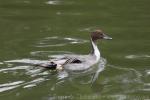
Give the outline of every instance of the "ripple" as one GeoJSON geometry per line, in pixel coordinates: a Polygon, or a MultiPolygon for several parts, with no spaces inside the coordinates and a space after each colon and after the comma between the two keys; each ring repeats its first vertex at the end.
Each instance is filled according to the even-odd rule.
{"type": "Polygon", "coordinates": [[[28,85],[26,85],[22,88],[28,88],[33,87],[42,82],[46,80],[43,78],[38,78],[36,79],[35,79],[31,81],[26,83],[28,85]]]}
{"type": "Polygon", "coordinates": [[[30,84],[23,87],[24,88],[29,88],[37,86],[36,84],[30,84]]]}
{"type": "Polygon", "coordinates": [[[150,70],[146,70],[147,75],[150,75],[150,70]]]}
{"type": "Polygon", "coordinates": [[[146,88],[141,90],[144,90],[142,91],[150,92],[150,88],[146,88]]]}
{"type": "Polygon", "coordinates": [[[6,66],[11,64],[13,66],[9,67],[5,67],[0,69],[0,72],[7,73],[11,72],[9,73],[20,74],[29,75],[30,77],[41,76],[46,75],[49,73],[45,74],[47,73],[42,71],[45,69],[41,67],[37,67],[33,66],[36,64],[47,63],[49,62],[46,60],[42,60],[28,59],[15,59],[17,60],[12,60],[4,61],[6,66]],[[22,70],[21,72],[18,70],[22,70]]]}
{"type": "Polygon", "coordinates": [[[76,16],[83,15],[83,13],[77,12],[62,12],[58,11],[60,12],[56,12],[56,15],[67,15],[76,16]]]}
{"type": "Polygon", "coordinates": [[[11,71],[15,70],[26,69],[30,67],[28,66],[15,66],[17,67],[7,68],[0,69],[0,72],[11,71]]]}
{"type": "Polygon", "coordinates": [[[142,77],[143,75],[138,71],[132,68],[125,68],[124,66],[124,68],[112,65],[108,65],[110,69],[113,72],[111,73],[112,75],[107,78],[103,81],[103,84],[105,84],[105,86],[103,90],[104,93],[110,92],[112,90],[117,91],[117,93],[134,93],[138,91],[142,88],[143,88],[143,84],[144,82],[142,81],[142,77]]]}
{"type": "Polygon", "coordinates": [[[66,51],[34,51],[29,53],[33,56],[37,56],[41,57],[46,56],[47,57],[51,57],[52,54],[74,54],[72,52],[66,51]]]}
{"type": "Polygon", "coordinates": [[[86,40],[80,39],[68,37],[64,37],[63,39],[63,37],[53,36],[51,37],[47,37],[41,40],[37,43],[38,44],[34,46],[37,47],[51,47],[64,46],[70,44],[79,44],[89,42],[86,40]]]}
{"type": "MultiPolygon", "coordinates": [[[[0,92],[9,91],[7,90],[12,90],[19,87],[20,88],[25,88],[23,89],[35,87],[39,85],[39,83],[42,83],[46,81],[51,80],[54,82],[50,88],[53,89],[50,91],[54,91],[57,86],[60,86],[66,82],[66,79],[67,81],[73,83],[78,81],[75,81],[73,80],[79,77],[80,78],[79,82],[78,80],[79,84],[89,84],[94,83],[99,76],[99,73],[104,70],[105,64],[107,63],[103,60],[104,61],[100,61],[99,66],[95,67],[91,67],[89,70],[81,72],[71,73],[67,71],[63,70],[65,71],[52,72],[41,67],[36,67],[32,66],[33,64],[46,63],[49,61],[47,60],[38,60],[30,58],[23,58],[25,59],[20,59],[10,60],[4,61],[4,63],[6,67],[0,69],[0,72],[6,72],[8,73],[3,73],[1,74],[10,75],[9,78],[11,79],[11,76],[14,80],[13,76],[14,78],[16,75],[16,79],[19,80],[18,78],[19,75],[24,76],[19,78],[24,81],[18,81],[9,83],[1,84],[0,85],[0,92]],[[84,80],[83,77],[87,77],[88,78],[84,80]],[[10,66],[8,68],[8,65],[12,65],[10,66]],[[53,80],[56,79],[56,82],[53,80]],[[14,73],[15,71],[15,75],[14,73]],[[26,78],[27,77],[29,78],[26,78]]],[[[68,40],[72,40],[71,38],[67,38],[68,40]]],[[[37,53],[38,52],[34,53],[32,52],[33,55],[37,53]]],[[[63,56],[61,55],[63,54],[59,55],[59,56],[63,56]]],[[[42,55],[43,51],[42,54],[40,51],[41,55],[42,55]]],[[[53,38],[55,38],[54,36],[53,38]]],[[[57,55],[53,55],[55,56],[57,55]]],[[[57,56],[58,58],[58,54],[57,56]]]]}
{"type": "Polygon", "coordinates": [[[3,64],[3,62],[0,62],[0,64],[3,64]]]}
{"type": "Polygon", "coordinates": [[[25,81],[18,81],[9,83],[1,84],[0,83],[0,87],[4,87],[8,86],[17,85],[24,82],[25,81]]]}
{"type": "Polygon", "coordinates": [[[150,55],[128,55],[124,57],[127,59],[149,59],[150,57],[150,55]]]}
{"type": "Polygon", "coordinates": [[[150,83],[144,83],[144,89],[142,89],[142,91],[146,91],[150,92],[150,83]]]}
{"type": "Polygon", "coordinates": [[[15,79],[20,80],[18,79],[19,77],[17,76],[24,76],[19,78],[24,81],[18,81],[12,82],[1,84],[0,85],[0,92],[4,92],[10,90],[12,90],[19,87],[24,88],[29,88],[33,87],[42,82],[49,79],[44,78],[42,77],[48,75],[49,73],[46,74],[46,70],[44,73],[43,70],[41,68],[35,67],[28,65],[25,64],[34,64],[43,62],[45,63],[46,61],[35,60],[27,59],[16,59],[18,60],[14,60],[4,61],[6,66],[10,64],[13,66],[9,67],[5,67],[0,69],[0,72],[5,72],[0,74],[3,76],[9,75],[7,76],[9,76],[8,81],[11,81],[11,79],[15,79]],[[26,77],[30,77],[28,79],[24,78],[26,77]],[[20,65],[24,64],[26,65],[22,66],[20,65]],[[37,77],[32,77],[34,76],[39,76],[37,77]],[[21,70],[23,71],[20,71],[21,70]],[[37,71],[38,70],[40,71],[37,71]]]}
{"type": "Polygon", "coordinates": [[[99,66],[98,64],[98,69],[97,69],[95,74],[92,80],[92,83],[94,83],[98,77],[101,71],[102,72],[106,66],[106,59],[102,58],[100,61],[99,66]]]}
{"type": "Polygon", "coordinates": [[[115,77],[117,80],[119,79],[120,80],[121,79],[123,83],[134,83],[134,82],[137,82],[137,83],[144,83],[141,81],[142,74],[138,71],[132,68],[121,68],[121,67],[116,67],[112,65],[108,65],[111,66],[112,68],[115,68],[121,71],[125,71],[126,73],[122,74],[122,76],[119,75],[115,77]],[[124,78],[121,78],[124,77],[124,78]],[[117,78],[119,78],[117,79],[117,78]]]}
{"type": "Polygon", "coordinates": [[[49,1],[45,3],[51,5],[56,5],[60,4],[60,1],[56,0],[49,0],[49,1]]]}
{"type": "Polygon", "coordinates": [[[79,31],[83,31],[90,32],[96,29],[99,29],[99,27],[85,27],[87,28],[83,28],[79,29],[79,31]]]}
{"type": "Polygon", "coordinates": [[[24,82],[25,81],[18,81],[9,83],[1,84],[0,85],[0,92],[2,92],[6,91],[11,90],[20,86],[20,84],[24,82]]]}
{"type": "MultiPolygon", "coordinates": [[[[14,60],[9,60],[4,62],[9,63],[19,63],[30,64],[34,64],[47,63],[49,61],[45,60],[41,60],[27,59],[18,59],[14,60]]],[[[21,67],[16,67],[19,68],[21,67]]],[[[25,67],[25,66],[24,65],[24,67],[25,67]]],[[[27,67],[27,66],[26,65],[26,67],[27,67]]],[[[29,66],[28,65],[28,67],[29,67],[29,66]]]]}

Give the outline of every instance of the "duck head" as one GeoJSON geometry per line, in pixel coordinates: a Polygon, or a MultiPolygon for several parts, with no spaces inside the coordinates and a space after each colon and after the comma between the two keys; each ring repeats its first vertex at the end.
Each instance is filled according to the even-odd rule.
{"type": "Polygon", "coordinates": [[[112,38],[108,36],[101,30],[97,30],[93,32],[91,32],[91,37],[92,41],[97,41],[95,40],[102,39],[111,40],[112,38]]]}

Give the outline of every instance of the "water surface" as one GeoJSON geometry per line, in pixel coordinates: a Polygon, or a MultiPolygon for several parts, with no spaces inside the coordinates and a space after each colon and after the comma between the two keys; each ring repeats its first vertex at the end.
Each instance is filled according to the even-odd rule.
{"type": "Polygon", "coordinates": [[[14,1],[6,0],[0,0],[0,48],[0,100],[12,100],[12,96],[16,100],[25,100],[29,99],[36,100],[52,100],[81,99],[90,100],[94,99],[109,100],[149,100],[150,86],[150,46],[150,32],[149,28],[150,24],[150,13],[148,9],[150,9],[150,1],[146,0],[114,0],[116,1],[108,0],[42,0],[12,0],[14,1]],[[104,66],[85,73],[77,73],[71,74],[64,71],[60,72],[56,72],[46,71],[40,68],[36,68],[31,64],[42,62],[46,62],[52,55],[73,54],[85,54],[89,53],[90,46],[89,41],[89,32],[100,27],[114,39],[111,41],[103,41],[98,43],[102,56],[107,62],[102,64],[104,66]]]}

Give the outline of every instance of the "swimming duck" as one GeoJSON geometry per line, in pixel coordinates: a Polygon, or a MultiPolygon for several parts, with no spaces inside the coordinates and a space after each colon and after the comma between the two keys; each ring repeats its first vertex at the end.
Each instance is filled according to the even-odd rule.
{"type": "Polygon", "coordinates": [[[51,56],[55,58],[56,59],[51,59],[48,63],[37,65],[39,66],[53,70],[60,70],[64,69],[74,71],[78,71],[85,70],[89,68],[95,64],[100,60],[100,52],[97,46],[96,41],[101,39],[105,39],[109,40],[112,39],[112,38],[108,36],[101,30],[97,30],[93,32],[92,31],[90,35],[91,39],[90,37],[91,47],[91,52],[87,55],[69,55],[55,56],[51,56]]]}

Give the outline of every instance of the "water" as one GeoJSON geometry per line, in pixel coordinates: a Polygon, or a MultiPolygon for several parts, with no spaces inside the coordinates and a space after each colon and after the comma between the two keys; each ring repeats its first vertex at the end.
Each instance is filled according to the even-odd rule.
{"type": "Polygon", "coordinates": [[[150,24],[150,18],[149,5],[150,1],[146,0],[125,0],[127,1],[117,0],[113,1],[109,0],[57,0],[29,0],[15,0],[11,1],[5,0],[0,0],[0,52],[0,100],[12,100],[12,96],[16,100],[25,100],[29,99],[36,100],[64,100],[69,99],[102,100],[149,100],[150,86],[150,46],[150,32],[149,28],[150,24]],[[43,62],[46,62],[52,55],[73,54],[85,54],[89,53],[89,32],[100,27],[114,39],[110,41],[103,41],[98,43],[102,56],[104,59],[102,64],[97,65],[97,69],[92,69],[82,73],[69,73],[65,71],[59,72],[53,72],[39,68],[35,68],[32,64],[43,62]],[[107,63],[104,63],[106,59],[107,63]]]}

